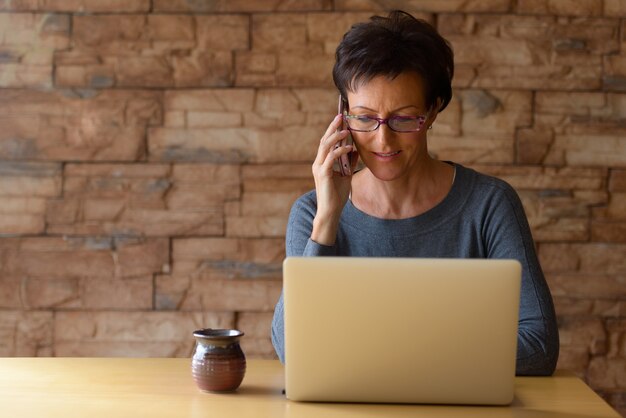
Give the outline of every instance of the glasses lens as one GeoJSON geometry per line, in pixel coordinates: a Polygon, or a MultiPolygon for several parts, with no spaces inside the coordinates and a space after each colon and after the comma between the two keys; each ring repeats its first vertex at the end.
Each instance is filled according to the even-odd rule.
{"type": "Polygon", "coordinates": [[[390,128],[396,131],[401,132],[408,132],[419,131],[423,125],[424,121],[424,117],[411,117],[397,116],[389,119],[388,124],[390,128]]]}
{"type": "Polygon", "coordinates": [[[367,116],[363,116],[347,115],[347,123],[350,129],[358,131],[371,131],[376,129],[378,125],[378,121],[367,116]]]}

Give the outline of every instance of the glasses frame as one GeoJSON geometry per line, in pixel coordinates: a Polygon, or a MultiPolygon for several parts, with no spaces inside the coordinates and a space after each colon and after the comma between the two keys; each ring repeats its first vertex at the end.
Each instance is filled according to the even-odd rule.
{"type": "Polygon", "coordinates": [[[345,123],[348,130],[356,132],[373,132],[379,129],[382,124],[386,124],[392,131],[400,133],[420,132],[423,128],[430,115],[430,111],[425,115],[411,116],[407,116],[395,115],[388,118],[381,118],[366,116],[369,119],[374,120],[378,123],[373,129],[367,130],[362,130],[351,128],[348,120],[354,118],[365,117],[358,115],[351,115],[344,112],[343,118],[345,123]],[[392,127],[389,123],[389,121],[394,120],[418,120],[421,119],[422,123],[418,129],[410,130],[397,130],[392,127]]]}

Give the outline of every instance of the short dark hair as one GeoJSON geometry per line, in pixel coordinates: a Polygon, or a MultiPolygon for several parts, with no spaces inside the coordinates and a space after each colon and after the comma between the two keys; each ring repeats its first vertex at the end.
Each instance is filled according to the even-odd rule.
{"type": "Polygon", "coordinates": [[[347,99],[347,91],[355,91],[358,86],[378,76],[385,76],[392,79],[404,72],[415,72],[423,78],[426,90],[425,97],[427,108],[432,109],[440,98],[439,111],[443,110],[451,100],[452,94],[451,82],[454,71],[453,52],[448,42],[426,21],[418,19],[403,11],[396,10],[390,12],[388,16],[371,16],[370,21],[354,24],[344,36],[336,50],[336,59],[333,71],[333,79],[342,96],[347,99]]]}

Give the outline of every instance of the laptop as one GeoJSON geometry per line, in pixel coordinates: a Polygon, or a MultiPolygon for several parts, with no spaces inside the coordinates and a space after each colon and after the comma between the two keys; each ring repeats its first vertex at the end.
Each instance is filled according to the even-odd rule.
{"type": "Polygon", "coordinates": [[[521,275],[521,264],[514,260],[331,257],[287,257],[283,263],[285,340],[285,378],[287,399],[298,401],[505,405],[513,401],[521,275]]]}

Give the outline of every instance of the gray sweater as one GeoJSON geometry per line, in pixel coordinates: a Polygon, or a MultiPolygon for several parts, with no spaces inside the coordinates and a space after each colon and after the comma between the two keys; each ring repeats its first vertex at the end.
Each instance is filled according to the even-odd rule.
{"type": "MultiPolygon", "coordinates": [[[[416,217],[394,220],[376,218],[360,211],[349,200],[342,211],[335,246],[320,245],[310,239],[316,208],[316,195],[314,190],[300,197],[292,207],[287,227],[286,242],[286,256],[353,256],[404,257],[477,258],[517,259],[522,265],[522,277],[516,370],[517,375],[549,375],[553,373],[558,358],[559,340],[553,302],[539,263],[528,223],[518,196],[512,187],[502,180],[485,175],[456,164],[456,176],[450,192],[436,207],[416,217]]],[[[284,362],[284,344],[283,299],[281,295],[275,309],[272,327],[272,341],[280,360],[284,362]]]]}

